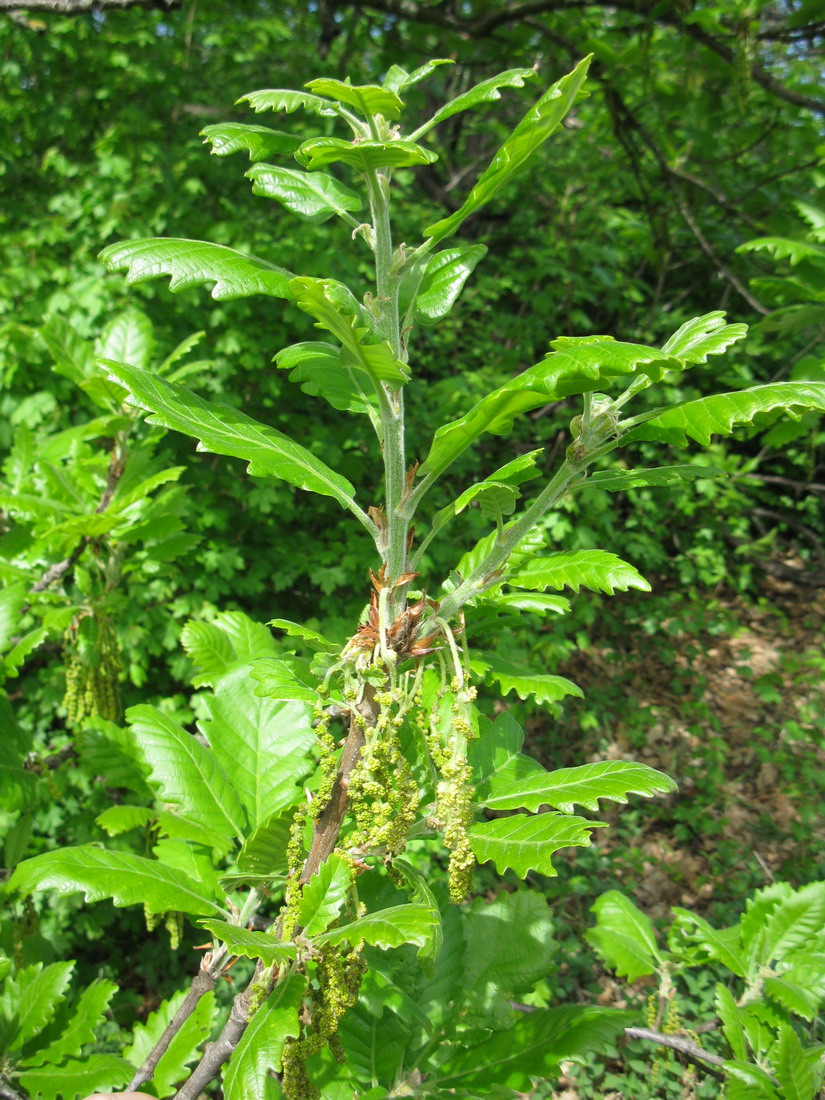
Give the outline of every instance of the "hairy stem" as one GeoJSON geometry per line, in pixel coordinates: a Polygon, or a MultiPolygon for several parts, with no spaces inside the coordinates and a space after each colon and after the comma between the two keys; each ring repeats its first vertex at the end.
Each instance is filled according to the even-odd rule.
{"type": "Polygon", "coordinates": [[[583,472],[590,460],[590,456],[579,462],[565,461],[556,474],[524,513],[520,519],[497,538],[491,550],[474,572],[440,603],[439,616],[447,620],[453,617],[468,601],[485,587],[488,578],[504,563],[511,552],[539,520],[564,494],[572,482],[583,472]]]}

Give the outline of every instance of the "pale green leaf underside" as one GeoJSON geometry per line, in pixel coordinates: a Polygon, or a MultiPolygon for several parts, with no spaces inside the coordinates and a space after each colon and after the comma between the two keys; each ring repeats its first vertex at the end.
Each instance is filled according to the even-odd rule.
{"type": "Polygon", "coordinates": [[[733,343],[745,337],[747,333],[747,325],[740,323],[725,325],[725,312],[715,311],[686,322],[677,331],[662,347],[662,351],[691,364],[705,363],[709,354],[721,354],[733,343]]]}
{"type": "Polygon", "coordinates": [[[501,99],[500,88],[509,87],[523,88],[525,81],[536,79],[537,74],[535,69],[522,69],[507,70],[474,86],[466,92],[449,101],[435,113],[430,123],[427,124],[427,129],[459,113],[486,102],[492,102],[501,99]]]}
{"type": "Polygon", "coordinates": [[[550,857],[559,849],[569,846],[589,846],[591,842],[590,831],[605,824],[563,814],[546,813],[537,815],[516,815],[474,825],[468,832],[472,849],[479,862],[492,861],[498,872],[503,874],[508,867],[523,879],[531,869],[548,876],[557,874],[550,857]]]}
{"type": "Polygon", "coordinates": [[[288,283],[295,276],[286,270],[256,257],[248,256],[228,247],[207,242],[170,238],[149,238],[128,241],[108,246],[99,255],[110,271],[126,270],[125,282],[130,285],[170,275],[169,290],[176,292],[196,286],[212,284],[211,295],[215,300],[227,300],[259,294],[289,299],[288,283]]]}
{"type": "Polygon", "coordinates": [[[341,284],[329,279],[299,278],[292,281],[289,288],[299,307],[316,320],[316,326],[332,333],[357,364],[372,380],[400,384],[409,377],[409,368],[395,356],[388,342],[378,338],[370,328],[363,309],[351,293],[341,284]]]}
{"type": "Polygon", "coordinates": [[[602,798],[623,804],[627,803],[629,794],[648,796],[675,790],[677,786],[670,777],[641,763],[617,760],[609,760],[544,773],[516,781],[494,782],[484,800],[487,807],[496,810],[526,809],[534,812],[546,804],[567,813],[572,813],[574,805],[578,805],[585,809],[597,811],[602,798]]]}
{"type": "Polygon", "coordinates": [[[317,702],[317,685],[299,680],[291,664],[284,660],[273,658],[262,658],[253,662],[250,672],[251,677],[258,683],[254,693],[263,698],[272,698],[280,700],[291,700],[312,703],[317,702]]]}
{"type": "Polygon", "coordinates": [[[260,959],[268,966],[282,961],[296,959],[297,951],[295,944],[280,942],[266,933],[247,930],[220,920],[207,920],[198,922],[217,939],[226,944],[231,955],[260,959]]]}
{"type": "Polygon", "coordinates": [[[632,981],[639,977],[653,972],[661,958],[650,919],[619,891],[613,890],[601,895],[592,907],[597,916],[598,926],[585,934],[587,938],[620,976],[632,981]]]}
{"type": "Polygon", "coordinates": [[[518,592],[510,593],[494,592],[483,594],[479,602],[481,606],[492,606],[505,611],[527,611],[544,617],[547,613],[564,614],[570,611],[570,601],[564,597],[537,592],[518,592]]]}
{"type": "Polygon", "coordinates": [[[427,228],[424,233],[437,242],[453,234],[467,217],[486,204],[525,167],[538,147],[560,127],[564,118],[579,96],[590,62],[588,56],[572,72],[554,84],[532,107],[496,154],[491,163],[482,175],[459,210],[427,228]]]}
{"type": "Polygon", "coordinates": [[[728,435],[735,427],[752,423],[759,414],[782,410],[788,415],[796,418],[806,409],[825,410],[825,383],[813,382],[786,382],[759,386],[739,392],[720,394],[691,401],[659,413],[630,430],[624,438],[625,442],[648,440],[665,442],[685,446],[688,437],[705,446],[709,445],[713,435],[728,435]]]}
{"type": "Polygon", "coordinates": [[[483,398],[464,416],[436,430],[430,451],[421,469],[421,473],[437,473],[442,471],[483,433],[508,434],[518,415],[565,397],[604,389],[614,378],[644,374],[657,382],[668,369],[681,369],[682,363],[655,348],[618,342],[608,337],[593,337],[586,342],[554,341],[555,349],[543,359],[483,398]]]}
{"type": "Polygon", "coordinates": [[[220,910],[215,901],[205,895],[201,886],[177,869],[169,868],[157,861],[125,852],[108,850],[89,845],[42,854],[21,863],[10,880],[10,887],[26,893],[53,888],[59,894],[83,893],[89,903],[110,898],[115,906],[121,907],[134,904],[145,904],[151,913],[177,911],[194,915],[210,915],[220,910]]]}
{"type": "Polygon", "coordinates": [[[228,122],[205,127],[201,132],[204,141],[212,146],[211,153],[220,156],[226,156],[240,151],[247,152],[250,161],[255,162],[265,160],[274,154],[285,155],[292,154],[300,145],[303,139],[287,133],[276,131],[259,125],[228,122]]]}
{"type": "Polygon", "coordinates": [[[339,113],[335,103],[322,97],[301,91],[282,89],[265,89],[246,94],[238,99],[237,103],[248,103],[257,114],[269,109],[281,113],[293,113],[301,108],[322,116],[333,116],[339,113]]]}
{"type": "Polygon", "coordinates": [[[650,586],[634,567],[611,553],[599,550],[584,550],[564,552],[530,560],[515,572],[505,577],[506,583],[511,586],[533,590],[572,588],[576,593],[583,587],[613,595],[615,590],[624,591],[633,588],[649,592],[650,586]]]}
{"type": "Polygon", "coordinates": [[[360,210],[362,202],[358,194],[340,183],[333,177],[321,172],[305,172],[260,163],[245,173],[253,182],[253,194],[274,199],[292,213],[314,224],[321,224],[336,215],[347,218],[351,212],[360,210]]]}
{"type": "Polygon", "coordinates": [[[275,361],[278,368],[290,370],[289,380],[300,385],[303,392],[313,396],[323,397],[334,409],[378,416],[378,405],[371,381],[364,371],[351,357],[346,362],[341,347],[320,341],[307,341],[287,347],[276,354],[275,361]]]}
{"type": "Polygon", "coordinates": [[[471,667],[476,674],[484,675],[499,682],[503,695],[513,690],[522,700],[534,695],[538,703],[554,703],[567,696],[584,697],[581,689],[571,681],[563,677],[551,674],[533,672],[498,654],[485,652],[471,658],[471,667]]]}
{"type": "Polygon", "coordinates": [[[287,436],[229,406],[208,401],[188,389],[121,364],[106,362],[108,370],[130,393],[132,403],[150,412],[149,421],[191,436],[198,440],[198,449],[247,461],[250,475],[258,477],[278,477],[302,489],[333,497],[346,509],[354,505],[352,485],[305,448],[287,436]]]}
{"type": "Polygon", "coordinates": [[[665,487],[681,481],[722,478],[728,476],[723,470],[710,466],[678,465],[674,466],[643,469],[598,471],[570,488],[577,489],[590,487],[612,492],[624,491],[642,487],[665,487]]]}
{"type": "Polygon", "coordinates": [[[329,943],[336,944],[346,941],[353,945],[362,942],[388,949],[411,943],[419,947],[419,954],[427,951],[439,928],[439,919],[430,906],[418,903],[410,903],[392,907],[368,914],[342,927],[333,929],[315,938],[317,944],[329,943]]]}

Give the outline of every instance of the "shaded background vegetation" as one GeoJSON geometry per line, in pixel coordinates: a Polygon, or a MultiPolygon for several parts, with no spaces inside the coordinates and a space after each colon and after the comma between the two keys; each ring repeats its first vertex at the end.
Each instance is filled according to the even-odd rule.
{"type": "MultiPolygon", "coordinates": [[[[291,432],[352,481],[361,499],[370,500],[376,480],[372,459],[343,417],[305,395],[270,364],[279,347],[310,336],[307,319],[293,306],[260,298],[218,303],[193,290],[172,298],[161,283],[127,288],[95,259],[102,246],[131,236],[176,236],[217,241],[312,275],[335,275],[358,287],[343,227],[303,226],[244,187],[235,164],[208,155],[198,131],[207,123],[249,116],[234,100],[257,87],[293,87],[322,74],[374,82],[394,62],[410,70],[433,56],[453,60],[407,96],[423,112],[504,67],[535,66],[544,87],[593,51],[591,93],[542,151],[534,189],[520,182],[467,224],[467,234],[491,250],[449,321],[419,339],[411,452],[422,457],[434,427],[539,358],[556,335],[611,334],[623,340],[658,343],[689,317],[719,308],[755,327],[749,340],[679,383],[702,392],[781,379],[825,378],[825,148],[821,50],[825,26],[817,0],[624,0],[620,3],[387,0],[371,3],[186,2],[55,12],[56,3],[0,11],[2,210],[0,214],[0,454],[9,455],[18,426],[64,428],[93,411],[69,380],[55,373],[39,328],[57,317],[91,340],[116,310],[136,303],[150,316],[161,355],[199,329],[197,387],[291,432]],[[740,249],[764,236],[795,240],[797,248],[740,249]]],[[[676,901],[734,911],[744,891],[775,875],[799,884],[820,874],[822,729],[820,625],[825,571],[821,430],[813,417],[744,435],[710,455],[729,479],[614,496],[584,491],[547,526],[555,547],[620,549],[654,584],[654,594],[578,599],[572,627],[514,628],[512,645],[581,682],[588,697],[555,720],[514,702],[546,763],[575,763],[606,751],[638,757],[677,775],[682,793],[668,805],[633,812],[600,848],[571,859],[562,884],[545,883],[564,929],[577,936],[593,896],[613,880],[634,889],[654,914],[676,901]]],[[[262,622],[276,615],[314,622],[343,637],[366,600],[365,544],[334,507],[280,485],[249,480],[239,494],[239,464],[194,452],[190,441],[170,434],[159,445],[184,473],[186,554],[122,582],[116,620],[126,664],[125,704],[152,701],[190,717],[186,660],[177,641],[184,620],[238,607],[262,622]]],[[[527,87],[439,128],[435,168],[405,173],[400,224],[427,225],[437,204],[455,208],[536,91],[527,87]]],[[[44,756],[68,748],[59,636],[38,650],[9,688],[19,721],[35,731],[44,756]]],[[[105,797],[68,755],[53,773],[62,801],[35,813],[28,855],[50,843],[88,840],[105,797]]],[[[456,465],[455,483],[464,485],[530,446],[546,445],[548,467],[560,450],[572,411],[563,402],[534,412],[506,442],[490,437],[456,465]]],[[[131,916],[97,909],[80,918],[65,907],[49,918],[48,935],[82,957],[88,940],[145,941],[131,916]]],[[[152,940],[122,953],[139,1002],[177,974],[152,940]]],[[[456,542],[431,549],[431,570],[447,570],[481,527],[471,510],[456,523],[456,542]]],[[[0,514],[0,563],[6,580],[14,579],[15,521],[8,505],[0,514]]],[[[587,960],[559,983],[593,988],[594,964],[587,960]]]]}

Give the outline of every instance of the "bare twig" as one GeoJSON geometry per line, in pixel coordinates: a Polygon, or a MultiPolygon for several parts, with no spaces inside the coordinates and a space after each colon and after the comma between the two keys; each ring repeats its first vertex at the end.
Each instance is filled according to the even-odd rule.
{"type": "Polygon", "coordinates": [[[723,1066],[726,1059],[718,1055],[706,1051],[690,1039],[674,1034],[666,1034],[646,1028],[625,1028],[626,1038],[646,1040],[676,1051],[707,1074],[721,1081],[725,1080],[725,1074],[716,1069],[710,1067],[723,1066]]]}
{"type": "Polygon", "coordinates": [[[180,0],[23,0],[0,0],[0,12],[8,12],[31,11],[69,15],[81,14],[86,12],[110,9],[121,10],[137,7],[170,11],[180,6],[180,0]]]}
{"type": "MultiPolygon", "coordinates": [[[[305,862],[300,881],[307,882],[335,848],[346,811],[350,776],[359,758],[364,742],[364,733],[359,718],[368,726],[375,724],[378,712],[374,688],[366,683],[362,700],[351,713],[349,731],[344,746],[334,786],[329,799],[315,819],[310,851],[305,862]]],[[[197,1100],[204,1089],[218,1074],[239,1043],[254,1012],[275,986],[278,977],[273,968],[265,969],[259,964],[251,981],[234,999],[229,1018],[217,1040],[208,1046],[201,1061],[176,1095],[176,1100],[197,1100]]]]}
{"type": "Polygon", "coordinates": [[[4,1079],[0,1078],[0,1100],[29,1100],[27,1095],[24,1091],[19,1091],[4,1079]]]}
{"type": "Polygon", "coordinates": [[[226,947],[222,944],[216,951],[203,958],[200,971],[193,980],[184,1000],[149,1055],[134,1075],[128,1086],[128,1091],[136,1091],[152,1077],[159,1061],[167,1050],[172,1040],[189,1017],[194,1011],[203,995],[213,989],[224,965],[228,954],[226,947]]]}

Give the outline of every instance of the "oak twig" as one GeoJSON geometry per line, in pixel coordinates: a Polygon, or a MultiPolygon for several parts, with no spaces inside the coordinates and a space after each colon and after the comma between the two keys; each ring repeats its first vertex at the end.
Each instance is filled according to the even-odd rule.
{"type": "Polygon", "coordinates": [[[674,1034],[665,1034],[651,1029],[630,1027],[625,1029],[624,1033],[627,1038],[646,1040],[676,1051],[707,1074],[721,1081],[725,1081],[725,1074],[711,1067],[723,1066],[727,1059],[707,1051],[688,1038],[674,1034]]]}

